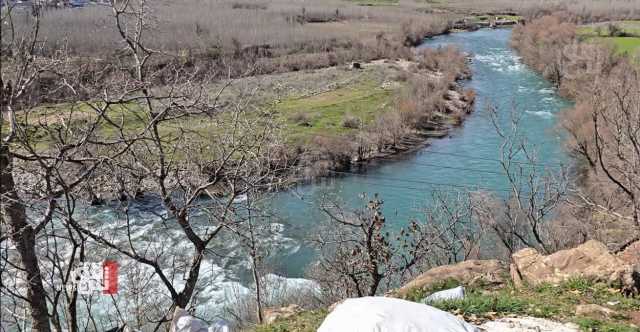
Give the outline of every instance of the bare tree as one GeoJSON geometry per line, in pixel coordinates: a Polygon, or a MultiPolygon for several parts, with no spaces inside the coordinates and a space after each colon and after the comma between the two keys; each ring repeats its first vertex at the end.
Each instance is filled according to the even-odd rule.
{"type": "MultiPolygon", "coordinates": [[[[1,123],[8,123],[8,131],[3,134],[0,149],[0,193],[2,201],[2,226],[4,235],[0,240],[4,242],[10,240],[15,246],[17,255],[7,255],[6,260],[17,263],[13,267],[23,275],[26,283],[26,294],[3,286],[3,293],[18,297],[28,303],[34,331],[50,331],[47,299],[40,264],[40,258],[36,247],[37,235],[50,223],[58,207],[57,200],[75,189],[92,174],[107,156],[99,157],[89,157],[85,155],[85,147],[96,125],[89,123],[85,130],[70,135],[70,128],[65,126],[69,119],[67,114],[61,114],[58,123],[54,124],[42,118],[32,103],[33,96],[43,75],[57,75],[63,83],[74,74],[74,69],[69,67],[65,53],[61,52],[50,58],[40,57],[41,45],[38,38],[40,29],[39,11],[34,11],[35,20],[30,35],[12,39],[11,50],[14,56],[11,64],[3,65],[0,83],[1,123]],[[31,179],[38,186],[31,191],[25,190],[15,177],[24,164],[29,164],[32,172],[31,179]],[[44,152],[34,135],[52,138],[51,144],[56,148],[44,152]],[[42,210],[41,217],[34,224],[26,211],[35,206],[42,210]],[[78,171],[78,165],[82,165],[83,171],[78,171]]],[[[71,88],[62,83],[60,89],[71,88]]],[[[8,272],[3,271],[3,279],[8,272]]]]}
{"type": "Polygon", "coordinates": [[[329,217],[328,224],[313,241],[320,251],[319,261],[309,274],[318,281],[329,298],[336,299],[352,296],[375,296],[384,285],[392,282],[392,277],[401,275],[425,259],[429,249],[429,243],[418,222],[413,222],[394,237],[389,231],[381,209],[383,202],[376,195],[367,202],[366,208],[352,213],[346,212],[334,204],[323,204],[323,210],[329,217]]]}
{"type": "MultiPolygon", "coordinates": [[[[269,114],[250,107],[250,96],[241,96],[222,105],[219,101],[225,86],[212,93],[206,85],[211,82],[178,65],[169,65],[163,72],[171,74],[162,87],[156,87],[156,70],[149,65],[155,57],[168,56],[144,46],[145,34],[153,22],[152,11],[146,1],[119,1],[112,4],[114,23],[125,47],[113,80],[105,83],[100,94],[85,102],[59,105],[50,109],[38,105],[42,91],[38,87],[45,75],[57,77],[51,91],[67,88],[72,95],[81,83],[74,63],[62,50],[53,57],[44,57],[38,35],[40,27],[37,14],[31,35],[16,42],[13,48],[15,62],[2,66],[2,123],[9,123],[0,147],[3,247],[2,295],[12,297],[18,307],[27,304],[34,330],[67,329],[73,331],[105,328],[93,310],[95,298],[78,294],[72,287],[72,269],[77,263],[101,259],[108,255],[121,258],[123,266],[138,269],[136,282],[150,285],[157,281],[161,287],[139,288],[136,297],[147,297],[139,306],[153,303],[154,309],[136,316],[139,328],[154,323],[157,329],[168,319],[173,308],[189,306],[197,290],[203,264],[214,240],[227,228],[244,220],[233,205],[237,197],[249,191],[271,190],[279,185],[277,178],[288,166],[276,131],[269,114]],[[160,199],[163,208],[156,237],[190,243],[190,248],[171,248],[138,239],[145,227],[131,218],[131,211],[141,194],[160,199]],[[112,222],[113,231],[105,232],[103,222],[82,219],[87,197],[98,201],[94,191],[115,193],[122,202],[117,208],[120,218],[112,222]],[[22,284],[26,285],[27,292],[21,292],[22,284]]],[[[120,311],[121,303],[112,302],[114,320],[121,325],[129,323],[130,315],[120,311]]]]}
{"type": "Polygon", "coordinates": [[[624,232],[629,238],[621,240],[626,241],[637,239],[640,226],[640,133],[640,87],[638,83],[638,69],[623,61],[607,74],[600,75],[589,90],[589,96],[579,101],[574,109],[570,111],[564,122],[564,126],[571,135],[570,148],[582,160],[586,161],[582,171],[582,186],[576,190],[572,204],[580,208],[588,214],[607,216],[610,228],[633,228],[632,232],[624,232]]]}
{"type": "Polygon", "coordinates": [[[549,231],[551,227],[551,219],[556,209],[564,202],[568,188],[567,170],[560,165],[549,165],[539,162],[534,148],[527,143],[526,136],[521,132],[520,123],[522,115],[514,112],[510,113],[510,125],[506,128],[501,127],[496,109],[490,108],[492,118],[496,131],[503,141],[500,148],[501,155],[500,164],[508,184],[509,191],[503,194],[499,193],[494,194],[480,193],[475,195],[474,209],[481,227],[495,235],[510,255],[523,247],[531,247],[539,249],[546,253],[554,251],[549,231]]]}
{"type": "Polygon", "coordinates": [[[263,323],[264,308],[265,300],[264,298],[265,286],[263,281],[265,273],[264,265],[270,250],[269,239],[274,235],[271,231],[271,223],[263,220],[270,217],[264,214],[255,206],[257,202],[254,202],[259,193],[255,192],[247,192],[241,197],[244,213],[244,221],[235,225],[231,225],[230,229],[237,238],[239,238],[239,242],[249,261],[251,273],[254,285],[255,307],[255,316],[259,324],[263,323]]]}
{"type": "Polygon", "coordinates": [[[431,267],[454,263],[477,257],[482,235],[477,226],[470,194],[463,192],[447,192],[439,190],[433,190],[429,199],[420,211],[421,217],[411,221],[404,227],[390,226],[381,212],[382,202],[376,195],[368,201],[365,209],[347,212],[335,204],[324,205],[323,209],[330,219],[313,240],[320,253],[318,261],[311,269],[309,273],[311,277],[319,282],[328,301],[333,301],[352,296],[372,296],[401,284],[431,267]]]}
{"type": "Polygon", "coordinates": [[[425,266],[421,266],[420,269],[436,266],[446,265],[476,258],[480,255],[481,240],[483,233],[477,224],[477,217],[473,202],[473,193],[462,191],[451,191],[433,190],[429,200],[421,210],[423,217],[421,221],[422,226],[430,243],[430,254],[425,266]]]}

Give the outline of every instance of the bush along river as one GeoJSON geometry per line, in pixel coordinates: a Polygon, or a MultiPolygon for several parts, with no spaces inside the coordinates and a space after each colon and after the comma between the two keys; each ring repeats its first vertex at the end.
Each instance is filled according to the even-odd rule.
{"type": "MultiPolygon", "coordinates": [[[[379,161],[368,166],[367,172],[353,172],[307,184],[302,184],[289,191],[270,194],[259,203],[275,214],[271,224],[274,261],[274,274],[268,278],[290,287],[309,285],[310,281],[303,279],[305,268],[315,259],[314,251],[306,241],[327,217],[319,208],[320,202],[327,197],[334,201],[340,201],[346,209],[363,208],[362,193],[371,196],[377,192],[384,201],[383,210],[390,226],[400,226],[420,216],[419,207],[427,205],[434,190],[450,191],[467,188],[484,190],[497,193],[509,189],[499,164],[501,139],[497,134],[487,108],[489,104],[497,109],[497,119],[501,126],[509,126],[512,110],[521,114],[521,132],[537,150],[539,163],[550,164],[568,163],[569,159],[562,147],[563,136],[557,129],[558,113],[570,106],[570,102],[558,96],[550,83],[524,65],[509,45],[511,29],[484,29],[473,32],[464,32],[438,36],[427,40],[419,47],[435,47],[454,45],[471,55],[473,79],[463,83],[476,91],[475,112],[468,116],[462,126],[451,130],[447,137],[433,140],[421,150],[386,161],[379,161]]],[[[248,260],[220,254],[220,252],[232,253],[240,248],[232,239],[223,239],[212,251],[218,251],[205,258],[199,282],[201,286],[196,297],[199,306],[204,305],[211,309],[204,310],[209,317],[225,304],[251,291],[248,260]]],[[[174,239],[156,235],[156,228],[161,227],[157,213],[162,210],[159,202],[134,202],[130,208],[131,217],[130,222],[137,227],[134,237],[138,237],[140,241],[157,242],[161,248],[179,251],[191,244],[179,242],[180,235],[174,239]]],[[[89,208],[87,217],[109,228],[110,223],[118,224],[121,218],[113,208],[89,208]]]]}

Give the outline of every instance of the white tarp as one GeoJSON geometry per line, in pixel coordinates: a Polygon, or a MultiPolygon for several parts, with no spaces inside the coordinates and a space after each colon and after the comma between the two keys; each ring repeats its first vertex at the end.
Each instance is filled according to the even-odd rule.
{"type": "Polygon", "coordinates": [[[229,325],[225,322],[221,320],[213,323],[212,325],[209,325],[205,322],[197,318],[191,316],[187,311],[183,309],[178,307],[176,309],[172,320],[170,332],[231,332],[229,325]]]}
{"type": "Polygon", "coordinates": [[[317,332],[451,332],[479,332],[476,328],[451,314],[427,305],[393,298],[379,297],[365,297],[346,300],[335,308],[326,318],[317,332]]]}
{"type": "Polygon", "coordinates": [[[460,300],[464,299],[465,295],[465,290],[463,286],[459,286],[457,287],[440,291],[434,293],[425,298],[422,302],[426,304],[435,302],[439,301],[452,300],[460,300]]]}

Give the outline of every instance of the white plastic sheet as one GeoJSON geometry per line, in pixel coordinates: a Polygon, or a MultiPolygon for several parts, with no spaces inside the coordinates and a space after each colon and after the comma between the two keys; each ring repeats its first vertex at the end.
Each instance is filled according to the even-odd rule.
{"type": "Polygon", "coordinates": [[[171,332],[232,332],[229,326],[225,321],[221,320],[214,323],[210,326],[205,322],[197,318],[190,316],[186,310],[179,308],[177,308],[174,314],[173,320],[171,326],[171,332]]]}
{"type": "Polygon", "coordinates": [[[465,295],[465,290],[463,286],[459,286],[454,288],[453,288],[436,292],[432,294],[425,298],[422,302],[426,304],[435,302],[439,301],[450,300],[460,300],[464,299],[465,295]]]}
{"type": "Polygon", "coordinates": [[[479,332],[476,328],[451,314],[427,305],[393,298],[379,297],[365,297],[346,300],[335,308],[326,318],[317,332],[479,332]]]}

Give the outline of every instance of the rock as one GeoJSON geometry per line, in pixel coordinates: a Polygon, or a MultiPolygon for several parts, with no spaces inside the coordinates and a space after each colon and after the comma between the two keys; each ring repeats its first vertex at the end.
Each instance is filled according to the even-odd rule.
{"type": "Polygon", "coordinates": [[[93,206],[99,206],[104,204],[105,202],[103,198],[102,199],[101,194],[96,194],[98,195],[92,195],[90,201],[90,205],[93,206]]]}
{"type": "Polygon", "coordinates": [[[496,27],[497,26],[501,26],[516,25],[518,22],[514,20],[504,19],[496,19],[494,23],[496,27]]]}
{"type": "Polygon", "coordinates": [[[286,307],[274,308],[268,308],[264,310],[264,323],[269,324],[274,322],[279,319],[283,319],[288,318],[301,312],[302,310],[297,304],[293,304],[286,307]]]}
{"type": "Polygon", "coordinates": [[[626,246],[621,252],[620,251],[617,255],[620,259],[629,264],[636,265],[640,265],[640,240],[637,240],[626,246]]]}
{"type": "Polygon", "coordinates": [[[519,318],[503,318],[493,321],[487,322],[479,326],[481,331],[490,332],[580,332],[579,327],[572,323],[565,324],[541,318],[527,317],[521,317],[519,318]]]}
{"type": "Polygon", "coordinates": [[[630,266],[626,268],[628,272],[624,274],[622,283],[623,287],[622,291],[627,295],[638,294],[640,290],[640,240],[636,240],[624,246],[621,251],[617,253],[617,257],[630,266]]]}
{"type": "Polygon", "coordinates": [[[613,310],[596,304],[584,304],[580,305],[577,305],[575,313],[578,316],[582,316],[591,318],[599,320],[606,320],[610,318],[617,313],[613,310]]]}
{"type": "Polygon", "coordinates": [[[397,89],[397,88],[401,87],[401,84],[399,82],[395,81],[385,81],[381,84],[381,88],[387,90],[397,89]]]}
{"type": "Polygon", "coordinates": [[[403,297],[407,295],[410,290],[417,288],[427,289],[439,282],[445,281],[449,279],[453,279],[464,285],[478,285],[476,284],[486,285],[501,286],[507,281],[508,273],[505,263],[495,260],[470,260],[452,265],[440,266],[427,271],[397,290],[396,295],[403,297]]]}
{"type": "Polygon", "coordinates": [[[445,106],[446,110],[450,113],[459,114],[463,113],[463,111],[461,107],[458,104],[451,101],[445,101],[445,106]]]}
{"type": "Polygon", "coordinates": [[[536,250],[531,248],[523,249],[513,254],[510,269],[512,278],[516,287],[520,287],[524,284],[535,285],[542,283],[556,284],[574,277],[582,277],[592,280],[613,283],[618,283],[625,287],[636,288],[633,267],[609,252],[603,243],[591,240],[575,248],[556,252],[547,256],[542,255],[536,250]]]}
{"type": "Polygon", "coordinates": [[[632,312],[628,312],[628,314],[629,322],[637,326],[640,326],[640,311],[630,311],[632,312]]]}
{"type": "Polygon", "coordinates": [[[471,101],[467,101],[465,96],[458,91],[454,89],[447,91],[444,95],[445,103],[444,101],[445,108],[449,113],[460,114],[469,113],[474,109],[472,108],[473,102],[471,101]]]}

